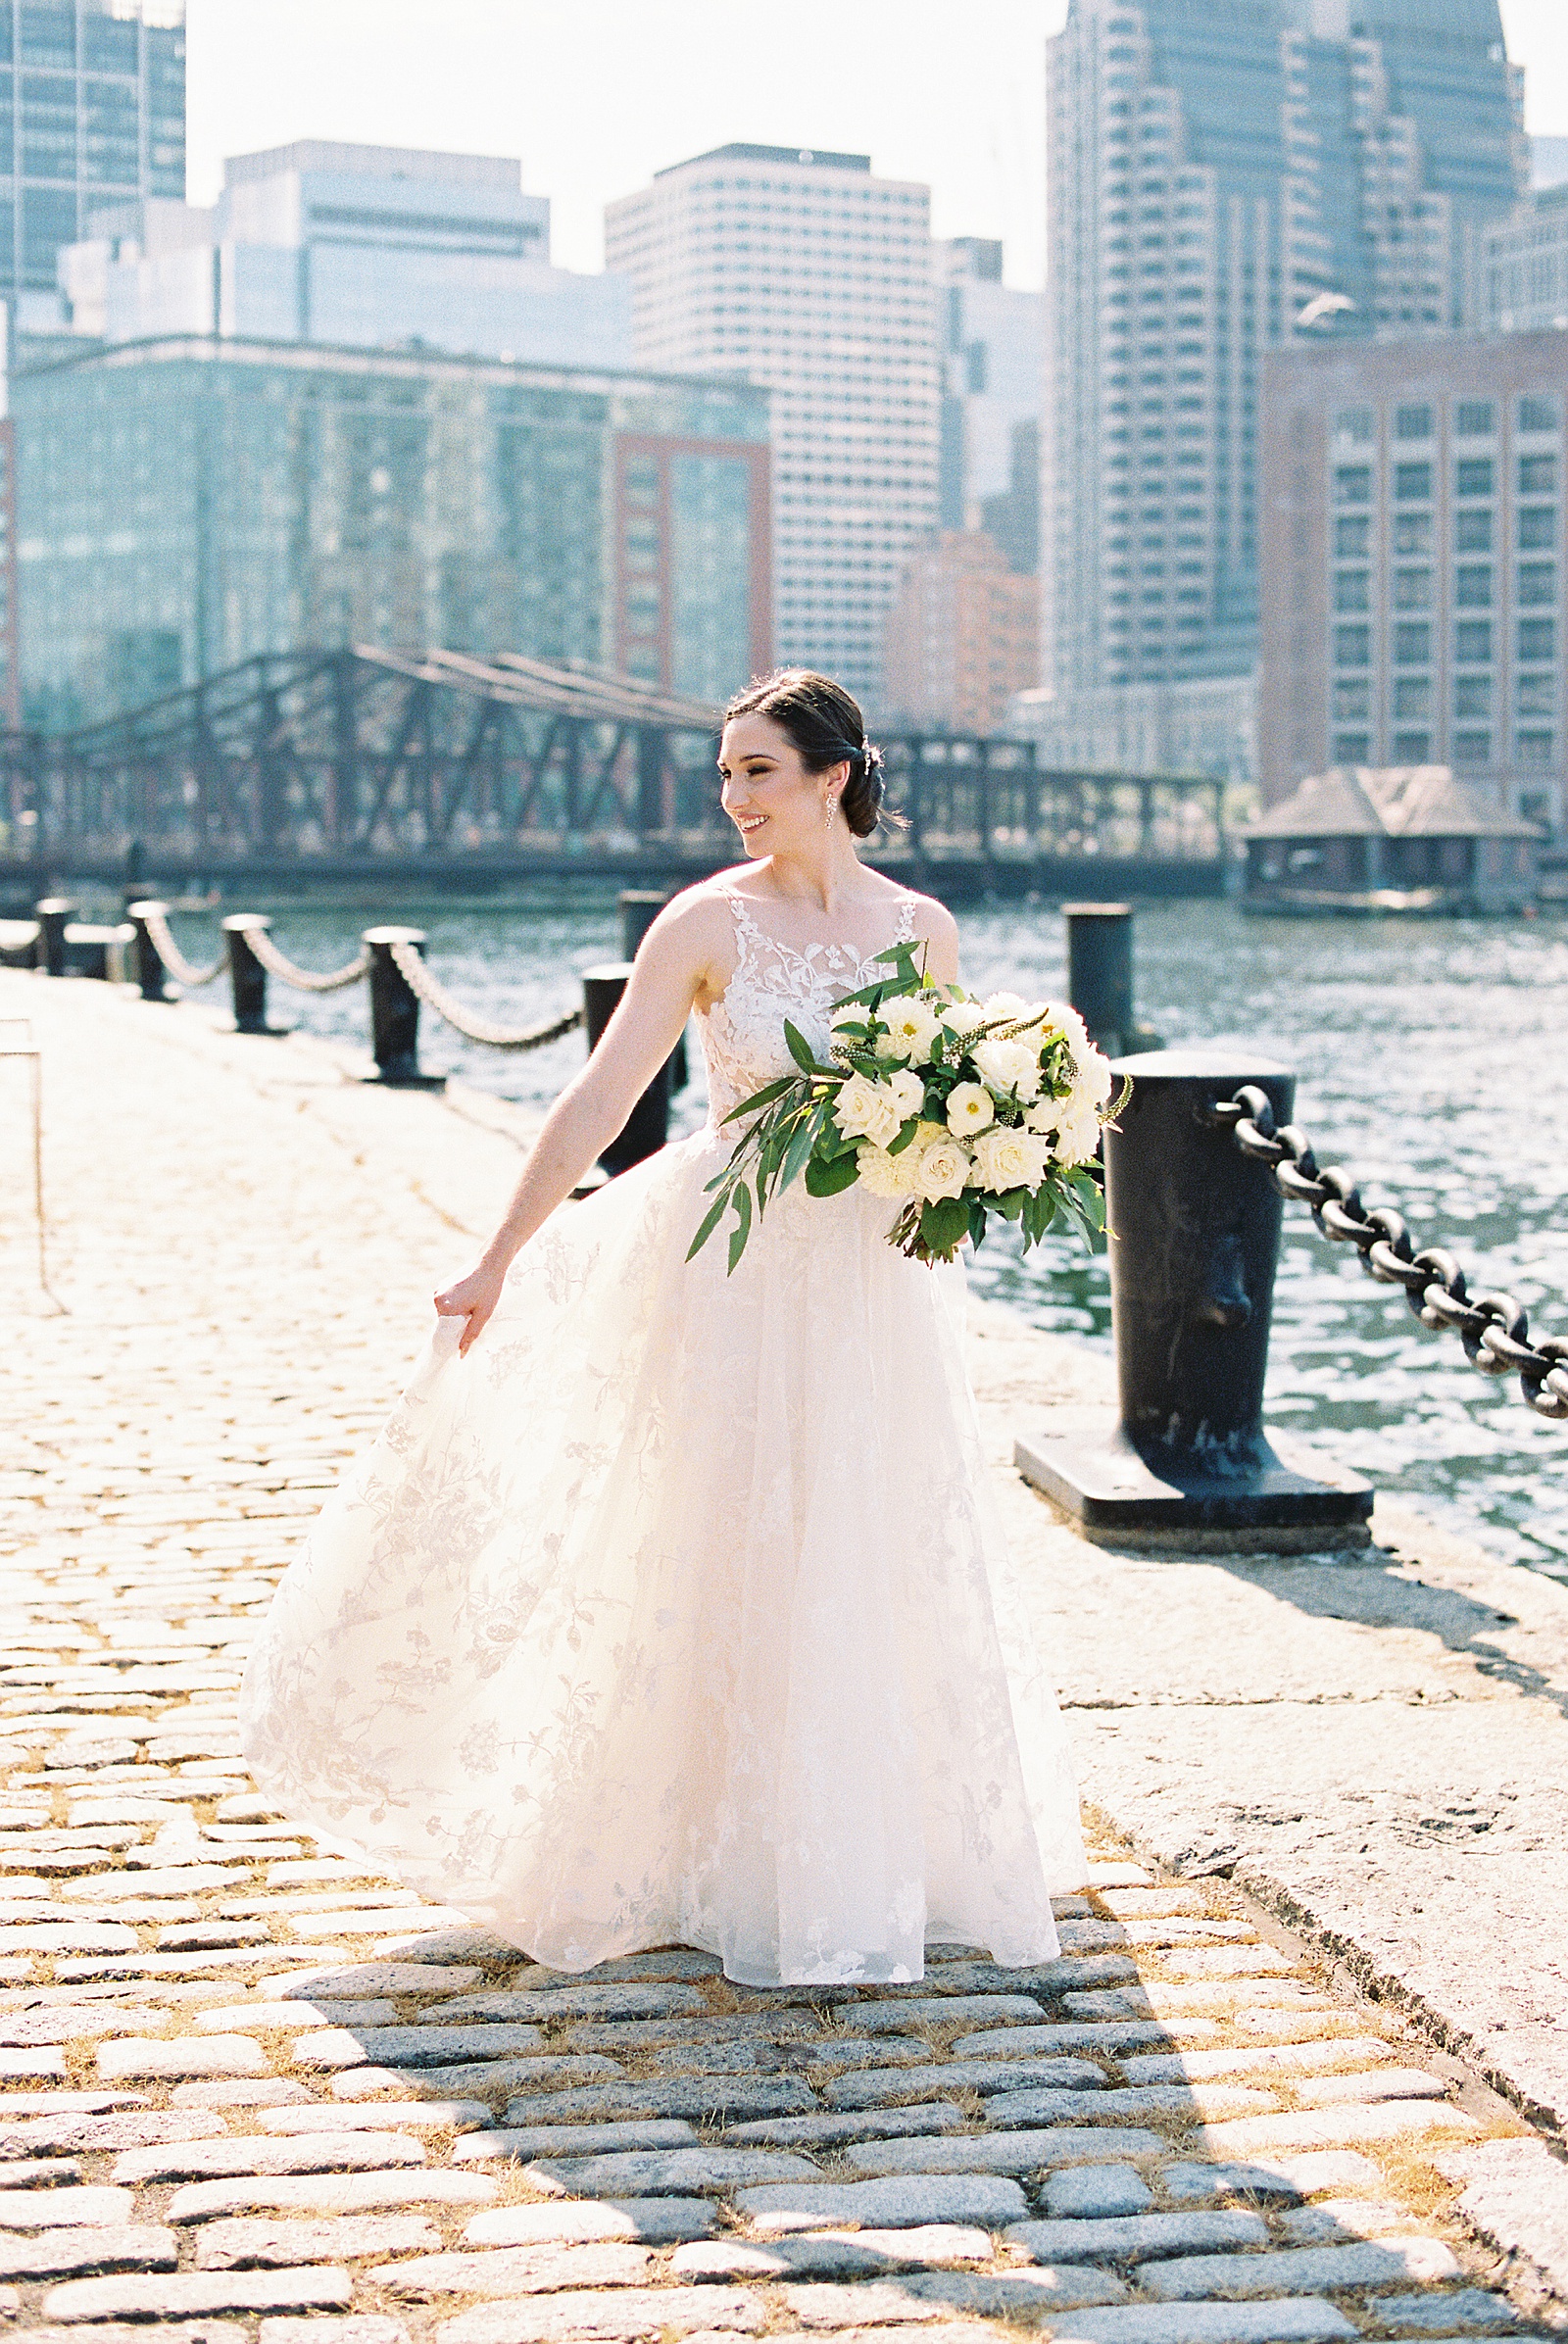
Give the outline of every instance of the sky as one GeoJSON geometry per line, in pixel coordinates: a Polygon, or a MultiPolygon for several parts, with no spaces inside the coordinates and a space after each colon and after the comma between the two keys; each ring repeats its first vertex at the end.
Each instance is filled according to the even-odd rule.
{"type": "MultiPolygon", "coordinates": [[[[525,188],[553,199],[553,257],[561,266],[595,270],[603,265],[602,207],[670,163],[735,139],[867,152],[877,172],[930,184],[935,234],[1002,237],[1009,281],[1038,284],[1044,269],[1044,40],[1061,24],[1067,0],[792,0],[766,8],[723,0],[188,0],[189,196],[211,202],[226,157],[309,136],[520,157],[525,188]]],[[[1527,126],[1536,133],[1568,135],[1568,7],[1563,0],[1501,0],[1510,56],[1527,68],[1527,126]]]]}

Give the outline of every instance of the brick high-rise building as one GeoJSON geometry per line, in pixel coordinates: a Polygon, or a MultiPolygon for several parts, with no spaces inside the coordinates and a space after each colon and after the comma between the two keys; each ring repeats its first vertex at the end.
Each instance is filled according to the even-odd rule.
{"type": "Polygon", "coordinates": [[[885,692],[890,708],[906,719],[960,731],[988,733],[999,729],[1013,695],[1026,688],[1038,665],[1038,580],[1011,568],[1002,548],[983,531],[945,531],[911,558],[888,616],[885,649],[885,692]]]}

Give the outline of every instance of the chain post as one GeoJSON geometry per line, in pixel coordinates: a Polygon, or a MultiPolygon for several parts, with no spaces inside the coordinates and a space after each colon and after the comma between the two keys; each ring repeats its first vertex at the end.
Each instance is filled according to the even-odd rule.
{"type": "Polygon", "coordinates": [[[170,1000],[165,981],[165,965],[149,926],[149,914],[167,916],[169,906],[158,900],[139,899],[125,905],[125,918],[134,931],[131,953],[134,976],[143,1000],[162,1002],[170,1000]]]}
{"type": "Polygon", "coordinates": [[[242,1034],[281,1036],[289,1029],[271,1025],[268,1020],[267,970],[252,949],[250,940],[257,932],[266,933],[272,925],[269,916],[255,911],[225,915],[220,924],[227,954],[235,1031],[242,1034]]]}
{"type": "Polygon", "coordinates": [[[34,905],[34,915],[38,921],[37,965],[50,977],[63,977],[67,972],[65,934],[67,924],[76,918],[78,907],[72,899],[57,896],[38,900],[34,905]]]}
{"type": "MultiPolygon", "coordinates": [[[[599,1158],[606,1172],[612,1178],[664,1147],[668,1134],[669,1067],[667,1060],[633,1107],[623,1128],[599,1158]]],[[[590,1053],[595,1049],[624,992],[631,973],[630,962],[602,963],[582,971],[584,1017],[590,1053]]]]}
{"type": "Polygon", "coordinates": [[[422,956],[426,939],[424,932],[406,927],[382,926],[362,932],[362,943],[370,957],[368,975],[374,1070],[364,1078],[368,1082],[398,1088],[441,1090],[447,1077],[422,1071],[418,1063],[417,1037],[419,1007],[418,998],[398,968],[391,948],[396,944],[407,946],[422,956]]]}
{"type": "Polygon", "coordinates": [[[1115,1070],[1133,1079],[1130,1101],[1105,1134],[1104,1160],[1119,1410],[1079,1412],[1015,1444],[1015,1463],[1094,1539],[1191,1544],[1215,1538],[1273,1548],[1365,1543],[1373,1493],[1366,1482],[1263,1431],[1262,1406],[1273,1288],[1281,1234],[1282,1199],[1268,1167],[1242,1154],[1213,1110],[1247,1084],[1270,1129],[1290,1123],[1296,1077],[1271,1061],[1213,1050],[1185,1050],[1119,1059],[1115,1070]]]}

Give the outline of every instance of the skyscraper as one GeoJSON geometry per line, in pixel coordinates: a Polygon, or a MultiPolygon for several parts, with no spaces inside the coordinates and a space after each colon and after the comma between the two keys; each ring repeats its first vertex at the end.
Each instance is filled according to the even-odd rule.
{"type": "Polygon", "coordinates": [[[1260,360],[1268,347],[1334,336],[1442,334],[1484,317],[1483,249],[1487,224],[1510,212],[1527,171],[1519,76],[1506,61],[1496,0],[1070,0],[1067,27],[1049,46],[1050,282],[1043,500],[1046,680],[1060,692],[1246,674],[1255,663],[1258,616],[1257,438],[1260,360]]]}
{"type": "Polygon", "coordinates": [[[56,317],[57,255],[76,239],[91,212],[103,205],[146,196],[183,198],[185,191],[185,79],[184,0],[0,0],[0,293],[23,330],[48,331],[56,317]]]}
{"type": "Polygon", "coordinates": [[[943,531],[985,530],[1003,550],[1015,573],[1033,573],[1039,559],[1039,427],[1044,302],[1039,291],[1015,289],[1003,284],[1003,244],[994,240],[963,236],[932,246],[944,372],[941,408],[940,520],[943,531]]]}
{"type": "Polygon", "coordinates": [[[939,394],[927,187],[873,177],[868,156],[734,143],[662,171],[648,187],[606,208],[607,268],[631,279],[636,363],[685,372],[742,374],[772,389],[776,653],[783,660],[828,669],[862,697],[880,698],[883,623],[911,546],[937,523],[939,394]]]}

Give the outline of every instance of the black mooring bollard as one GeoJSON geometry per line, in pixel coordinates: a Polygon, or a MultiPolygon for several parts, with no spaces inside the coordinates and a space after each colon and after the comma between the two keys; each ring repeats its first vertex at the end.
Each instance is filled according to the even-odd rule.
{"type": "Polygon", "coordinates": [[[226,915],[220,922],[227,955],[235,1032],[248,1035],[282,1036],[291,1029],[268,1023],[267,970],[250,946],[250,936],[270,931],[270,917],[255,911],[226,915]]]}
{"type": "Polygon", "coordinates": [[[74,921],[78,907],[72,900],[64,897],[51,897],[35,902],[34,914],[39,924],[37,965],[52,977],[64,977],[67,969],[65,931],[67,923],[74,921]]]}
{"type": "Polygon", "coordinates": [[[404,943],[421,956],[426,939],[423,931],[385,925],[363,932],[362,942],[371,954],[368,976],[374,1068],[364,1080],[391,1087],[441,1090],[447,1077],[420,1071],[417,1053],[418,999],[394,962],[391,946],[404,943]]]}
{"type": "Polygon", "coordinates": [[[1261,1409],[1283,1201],[1267,1167],[1243,1155],[1208,1111],[1249,1082],[1267,1093],[1279,1124],[1291,1121],[1295,1075],[1250,1053],[1186,1050],[1120,1059],[1134,1090],[1104,1144],[1112,1313],[1120,1411],[1066,1411],[1042,1434],[1017,1441],[1014,1463],[1094,1538],[1165,1538],[1178,1544],[1217,1533],[1260,1546],[1364,1543],[1373,1493],[1368,1484],[1288,1440],[1264,1437],[1261,1409]]]}
{"type": "MultiPolygon", "coordinates": [[[[622,957],[627,963],[634,959],[644,938],[659,913],[671,899],[665,894],[655,890],[622,890],[617,899],[621,924],[622,957]]],[[[683,1031],[667,1063],[668,1089],[671,1096],[684,1091],[689,1080],[687,1039],[683,1031]]]]}
{"type": "MultiPolygon", "coordinates": [[[[612,1178],[665,1146],[668,1128],[669,1069],[667,1061],[635,1104],[621,1132],[603,1152],[599,1161],[612,1178]]],[[[600,964],[583,971],[584,1017],[590,1053],[597,1045],[624,992],[631,971],[629,962],[600,964]]]]}
{"type": "Polygon", "coordinates": [[[148,925],[148,914],[167,915],[169,906],[161,901],[142,899],[125,905],[125,918],[135,932],[131,946],[131,962],[133,974],[143,1000],[162,1002],[170,1000],[165,983],[165,966],[148,925]]]}
{"type": "Polygon", "coordinates": [[[1159,1037],[1136,1023],[1133,993],[1133,907],[1123,903],[1064,903],[1068,952],[1068,999],[1083,1018],[1095,1043],[1110,1056],[1161,1048],[1159,1037]]]}

